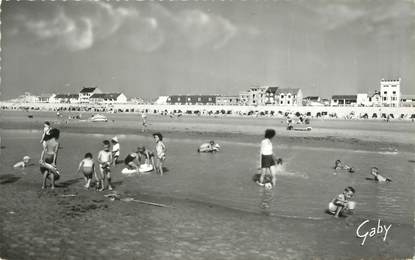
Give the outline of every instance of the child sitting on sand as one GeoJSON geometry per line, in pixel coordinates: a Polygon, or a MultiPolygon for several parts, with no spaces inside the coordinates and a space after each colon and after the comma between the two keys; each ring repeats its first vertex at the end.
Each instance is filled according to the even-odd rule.
{"type": "Polygon", "coordinates": [[[98,190],[102,192],[105,188],[105,180],[107,183],[108,189],[111,190],[113,189],[111,183],[111,169],[110,169],[112,162],[112,154],[110,150],[110,143],[108,140],[104,140],[103,143],[103,147],[104,149],[99,152],[98,157],[98,164],[99,162],[101,176],[99,181],[102,187],[98,190]]]}
{"type": "Polygon", "coordinates": [[[354,171],[353,168],[346,164],[341,161],[342,160],[337,159],[335,162],[335,164],[334,169],[337,170],[346,170],[350,172],[351,173],[355,172],[354,171]]]}
{"type": "Polygon", "coordinates": [[[90,186],[93,174],[94,174],[95,178],[98,179],[97,176],[95,169],[95,163],[93,159],[93,157],[91,153],[86,153],[83,160],[80,162],[77,173],[80,173],[82,170],[86,184],[85,183],[85,188],[89,188],[90,186]]]}
{"type": "Polygon", "coordinates": [[[29,164],[31,160],[31,158],[30,157],[26,155],[27,156],[24,156],[22,161],[16,163],[13,167],[16,168],[25,168],[31,165],[29,164]]]}
{"type": "Polygon", "coordinates": [[[147,150],[145,146],[140,146],[142,147],[138,147],[137,150],[138,160],[140,164],[149,165],[151,165],[153,168],[154,170],[155,166],[154,159],[154,154],[148,150],[147,150]]]}
{"type": "Polygon", "coordinates": [[[376,167],[372,167],[371,170],[371,175],[374,176],[374,180],[378,182],[391,182],[392,180],[388,178],[384,177],[383,176],[379,174],[379,169],[376,167]]]}
{"type": "Polygon", "coordinates": [[[340,214],[344,215],[349,214],[351,214],[351,209],[352,211],[355,207],[355,202],[350,200],[353,196],[355,194],[355,190],[354,188],[349,186],[350,187],[345,188],[344,193],[340,194],[330,202],[328,208],[328,212],[334,215],[336,218],[340,216],[340,214]]]}

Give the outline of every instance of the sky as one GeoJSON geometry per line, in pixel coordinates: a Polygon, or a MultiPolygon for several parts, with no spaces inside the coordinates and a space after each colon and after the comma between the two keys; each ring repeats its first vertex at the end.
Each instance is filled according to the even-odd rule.
{"type": "Polygon", "coordinates": [[[1,99],[15,98],[27,91],[34,94],[51,93],[78,93],[82,87],[96,86],[105,92],[123,92],[129,97],[142,97],[148,100],[162,95],[183,94],[208,94],[237,95],[251,87],[267,85],[285,88],[301,88],[305,96],[316,95],[327,97],[338,94],[372,93],[379,88],[379,79],[402,79],[401,90],[402,94],[415,94],[415,0],[343,0],[295,0],[275,1],[269,0],[247,1],[239,0],[205,1],[20,1],[2,1],[1,23],[1,99]]]}

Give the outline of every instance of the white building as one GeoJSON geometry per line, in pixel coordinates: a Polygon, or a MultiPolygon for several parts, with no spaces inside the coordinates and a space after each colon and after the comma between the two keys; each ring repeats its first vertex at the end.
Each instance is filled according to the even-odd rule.
{"type": "Polygon", "coordinates": [[[244,92],[240,92],[239,95],[240,104],[244,105],[248,105],[249,95],[248,91],[242,91],[244,92]]]}
{"type": "Polygon", "coordinates": [[[49,103],[50,99],[52,95],[50,94],[42,94],[37,97],[37,101],[35,102],[42,103],[49,103]]]}
{"type": "Polygon", "coordinates": [[[89,100],[92,95],[98,93],[98,94],[103,92],[98,88],[94,87],[85,87],[80,91],[79,96],[79,102],[82,103],[89,103],[89,100]]]}
{"type": "Polygon", "coordinates": [[[357,106],[369,106],[371,105],[369,101],[369,98],[368,94],[364,93],[358,93],[357,96],[357,102],[356,100],[357,106]]]}
{"type": "Polygon", "coordinates": [[[260,87],[253,87],[248,90],[248,105],[265,105],[266,103],[266,92],[268,88],[268,86],[262,86],[260,87]]]}
{"type": "Polygon", "coordinates": [[[276,105],[283,106],[303,106],[302,102],[303,98],[302,90],[298,88],[278,88],[276,92],[276,101],[277,99],[276,105]]]}
{"type": "Polygon", "coordinates": [[[371,96],[369,98],[369,106],[378,107],[382,106],[382,98],[380,94],[380,91],[375,91],[375,93],[371,96]]]}
{"type": "Polygon", "coordinates": [[[217,96],[216,99],[216,105],[239,105],[240,103],[240,97],[238,96],[217,96]]]}
{"type": "Polygon", "coordinates": [[[167,103],[167,99],[168,101],[169,96],[159,96],[155,102],[153,103],[156,105],[166,105],[167,103]]]}
{"type": "Polygon", "coordinates": [[[331,101],[330,105],[333,106],[356,106],[357,104],[357,95],[333,95],[331,101]]]}
{"type": "Polygon", "coordinates": [[[382,79],[380,82],[380,93],[382,100],[382,102],[383,106],[398,107],[400,102],[401,97],[400,86],[401,82],[401,78],[400,78],[396,80],[388,80],[382,79]]]}
{"type": "Polygon", "coordinates": [[[119,104],[126,103],[127,101],[127,97],[122,93],[96,93],[92,95],[89,98],[90,103],[103,104],[119,104]]]}

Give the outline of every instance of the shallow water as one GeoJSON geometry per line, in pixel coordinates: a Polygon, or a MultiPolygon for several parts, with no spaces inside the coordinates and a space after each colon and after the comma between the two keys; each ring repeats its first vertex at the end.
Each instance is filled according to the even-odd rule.
{"type": "MultiPolygon", "coordinates": [[[[283,145],[278,146],[278,140],[274,140],[276,156],[284,159],[286,171],[295,174],[291,176],[279,176],[277,186],[271,192],[266,192],[252,181],[252,177],[257,171],[259,144],[260,139],[247,141],[245,137],[235,141],[215,140],[222,145],[222,151],[215,154],[200,154],[196,152],[198,145],[205,140],[178,138],[173,140],[166,137],[164,141],[167,147],[167,160],[165,165],[168,170],[163,178],[154,174],[140,177],[124,177],[120,173],[123,166],[117,166],[113,171],[113,181],[126,186],[133,192],[164,195],[170,197],[210,203],[247,212],[261,213],[265,211],[271,215],[298,218],[323,219],[330,218],[324,212],[329,201],[347,186],[353,186],[357,191],[354,199],[357,203],[356,214],[364,218],[379,219],[395,223],[413,223],[413,190],[414,163],[408,162],[414,158],[414,153],[395,151],[358,150],[328,147],[324,140],[319,146],[283,145]],[[391,178],[394,182],[386,184],[378,184],[367,180],[371,166],[377,166],[383,175],[391,178]],[[358,169],[356,173],[339,172],[335,175],[332,168],[336,159],[340,159],[358,169]]],[[[63,171],[62,181],[73,179],[79,162],[87,151],[93,153],[95,158],[101,148],[102,140],[112,137],[100,134],[85,134],[61,133],[61,149],[59,153],[58,165],[63,171]]],[[[1,130],[2,144],[5,148],[1,150],[0,167],[1,174],[17,174],[10,166],[26,155],[30,155],[35,164],[40,156],[40,132],[25,130],[1,130]]],[[[122,157],[139,145],[145,145],[153,149],[151,134],[147,136],[119,135],[122,157]]],[[[38,167],[34,166],[25,170],[20,181],[24,180],[25,175],[39,174],[39,188],[41,180],[38,167]]]]}

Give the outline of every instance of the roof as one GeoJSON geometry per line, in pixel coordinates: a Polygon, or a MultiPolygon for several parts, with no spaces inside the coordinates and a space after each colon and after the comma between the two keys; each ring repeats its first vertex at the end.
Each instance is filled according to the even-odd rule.
{"type": "Polygon", "coordinates": [[[55,98],[54,96],[55,99],[62,98],[70,98],[68,99],[73,98],[77,99],[79,98],[79,94],[56,94],[55,98]]]}
{"type": "Polygon", "coordinates": [[[89,93],[93,92],[98,88],[94,87],[85,87],[79,92],[82,93],[89,93]]]}
{"type": "Polygon", "coordinates": [[[216,97],[218,98],[239,98],[239,95],[220,95],[218,96],[216,97]]]}
{"type": "Polygon", "coordinates": [[[318,100],[321,98],[318,96],[308,96],[303,99],[310,100],[318,100]]]}
{"type": "Polygon", "coordinates": [[[51,96],[51,94],[42,94],[44,93],[41,94],[37,97],[42,98],[50,98],[51,96]]]}
{"type": "Polygon", "coordinates": [[[278,94],[287,94],[291,93],[292,94],[296,94],[298,93],[300,89],[298,88],[278,88],[277,92],[275,93],[278,94]]]}
{"type": "Polygon", "coordinates": [[[333,99],[337,100],[340,99],[353,99],[357,100],[357,95],[333,95],[332,98],[333,99]]]}
{"type": "Polygon", "coordinates": [[[278,89],[278,87],[267,87],[269,88],[265,91],[268,93],[276,93],[278,89]]]}
{"type": "Polygon", "coordinates": [[[116,98],[122,94],[120,93],[97,93],[93,94],[90,98],[91,99],[97,98],[108,99],[118,99],[116,98]]]}

